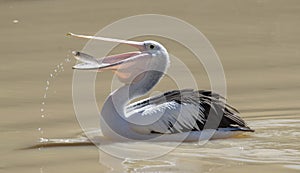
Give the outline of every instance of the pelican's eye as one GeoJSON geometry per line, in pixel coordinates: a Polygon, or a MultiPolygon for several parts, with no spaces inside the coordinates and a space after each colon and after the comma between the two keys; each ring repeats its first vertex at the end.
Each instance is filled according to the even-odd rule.
{"type": "Polygon", "coordinates": [[[155,46],[151,44],[149,47],[151,48],[149,49],[154,49],[155,47],[155,46]]]}

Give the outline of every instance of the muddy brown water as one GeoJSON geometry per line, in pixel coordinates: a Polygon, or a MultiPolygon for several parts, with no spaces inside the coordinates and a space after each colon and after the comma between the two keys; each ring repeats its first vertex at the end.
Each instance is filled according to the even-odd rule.
{"type": "MultiPolygon", "coordinates": [[[[166,1],[76,1],[11,1],[1,0],[0,5],[0,46],[1,53],[0,78],[1,82],[0,95],[1,118],[0,125],[0,172],[101,172],[113,170],[117,172],[256,172],[300,172],[300,108],[299,104],[300,94],[300,2],[295,0],[282,1],[278,0],[238,1],[234,0],[224,1],[186,1],[182,2],[166,1]],[[233,138],[211,141],[201,147],[191,143],[184,143],[170,153],[156,159],[144,160],[119,160],[108,156],[93,145],[84,144],[46,147],[26,148],[40,144],[40,138],[61,139],[65,142],[70,138],[77,138],[82,132],[75,115],[72,100],[72,66],[75,62],[70,55],[71,50],[81,50],[87,41],[67,38],[65,34],[70,31],[78,33],[95,34],[98,30],[115,21],[122,18],[145,13],[153,13],[169,15],[185,20],[200,30],[210,41],[218,53],[224,68],[227,84],[227,95],[229,103],[241,111],[241,115],[256,132],[240,138],[233,138]]],[[[193,55],[176,43],[161,39],[171,53],[181,58],[197,78],[198,88],[209,89],[209,81],[204,70],[193,59],[193,55]]],[[[107,82],[113,76],[105,71],[97,80],[96,91],[99,108],[110,91],[110,86],[107,82]]],[[[115,147],[133,147],[137,145],[144,151],[156,150],[148,144],[122,144],[115,147]]],[[[166,78],[153,90],[158,91],[170,90],[170,79],[166,78]]],[[[115,50],[121,52],[128,47],[115,50]]],[[[164,142],[162,148],[169,147],[164,142]]],[[[178,78],[185,78],[178,73],[178,78]]]]}

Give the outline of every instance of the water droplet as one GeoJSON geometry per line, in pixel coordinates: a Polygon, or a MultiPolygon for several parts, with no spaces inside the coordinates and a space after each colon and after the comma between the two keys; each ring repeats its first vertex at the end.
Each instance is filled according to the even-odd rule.
{"type": "Polygon", "coordinates": [[[44,112],[44,110],[45,109],[41,108],[41,112],[44,112]]]}
{"type": "Polygon", "coordinates": [[[46,83],[48,85],[51,83],[47,80],[46,83]]]}
{"type": "Polygon", "coordinates": [[[43,129],[39,128],[38,127],[38,131],[41,131],[43,129]]]}
{"type": "Polygon", "coordinates": [[[49,88],[50,87],[46,87],[45,90],[47,91],[49,88]]]}
{"type": "Polygon", "coordinates": [[[57,69],[55,69],[54,71],[56,74],[57,70],[57,69]]]}
{"type": "Polygon", "coordinates": [[[46,92],[44,95],[44,98],[48,97],[47,96],[46,92]]]}
{"type": "Polygon", "coordinates": [[[46,116],[42,114],[41,117],[42,118],[44,118],[46,116]]]}
{"type": "Polygon", "coordinates": [[[51,79],[53,76],[52,72],[50,75],[51,79]]]}
{"type": "Polygon", "coordinates": [[[14,25],[15,24],[19,23],[19,20],[15,19],[16,20],[13,20],[14,25]]]}
{"type": "Polygon", "coordinates": [[[50,139],[44,138],[40,138],[40,142],[48,142],[49,140],[50,139]]]}
{"type": "Polygon", "coordinates": [[[63,66],[63,63],[60,63],[60,66],[63,66]]]}
{"type": "Polygon", "coordinates": [[[45,102],[42,102],[42,105],[45,105],[45,102]]]}
{"type": "Polygon", "coordinates": [[[65,61],[66,62],[71,62],[71,59],[70,58],[66,58],[65,61]]]}
{"type": "Polygon", "coordinates": [[[39,147],[38,150],[41,151],[41,147],[39,147]]]}

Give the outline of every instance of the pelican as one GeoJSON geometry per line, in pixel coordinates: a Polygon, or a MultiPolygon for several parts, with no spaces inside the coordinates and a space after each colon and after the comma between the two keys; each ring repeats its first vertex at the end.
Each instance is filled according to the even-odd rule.
{"type": "Polygon", "coordinates": [[[124,85],[111,93],[104,102],[100,117],[100,125],[103,135],[111,139],[149,140],[156,139],[167,141],[177,141],[181,140],[188,141],[194,141],[198,140],[200,135],[208,131],[214,131],[213,138],[223,138],[233,136],[245,132],[254,132],[239,115],[239,112],[231,106],[225,103],[224,98],[218,94],[210,91],[188,89],[168,91],[162,94],[145,99],[129,104],[131,100],[138,98],[148,93],[160,80],[164,75],[170,63],[169,55],[165,47],[156,41],[145,41],[141,42],[83,35],[68,33],[69,36],[113,42],[129,45],[139,49],[137,51],[97,58],[82,52],[73,51],[74,57],[81,62],[72,67],[73,69],[84,70],[96,70],[100,71],[107,70],[112,70],[124,85]]]}

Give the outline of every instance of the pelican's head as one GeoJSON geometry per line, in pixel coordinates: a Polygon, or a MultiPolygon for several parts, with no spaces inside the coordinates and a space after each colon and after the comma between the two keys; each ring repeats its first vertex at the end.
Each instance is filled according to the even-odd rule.
{"type": "Polygon", "coordinates": [[[167,53],[166,48],[165,50],[164,46],[159,43],[155,41],[149,40],[143,42],[142,41],[143,45],[140,49],[140,51],[144,51],[155,54],[158,53],[167,53]]]}
{"type": "Polygon", "coordinates": [[[140,42],[115,39],[100,37],[88,36],[80,35],[69,33],[68,35],[76,37],[83,38],[93,39],[105,41],[115,42],[132,46],[138,49],[138,51],[130,52],[121,54],[113,55],[101,58],[95,58],[91,56],[84,53],[74,51],[73,53],[76,59],[83,62],[72,67],[75,69],[84,70],[113,70],[117,75],[120,81],[124,83],[133,83],[139,81],[145,77],[150,72],[154,74],[155,72],[159,72],[163,74],[166,70],[169,64],[169,56],[167,50],[159,43],[155,41],[146,41],[140,42]]]}

